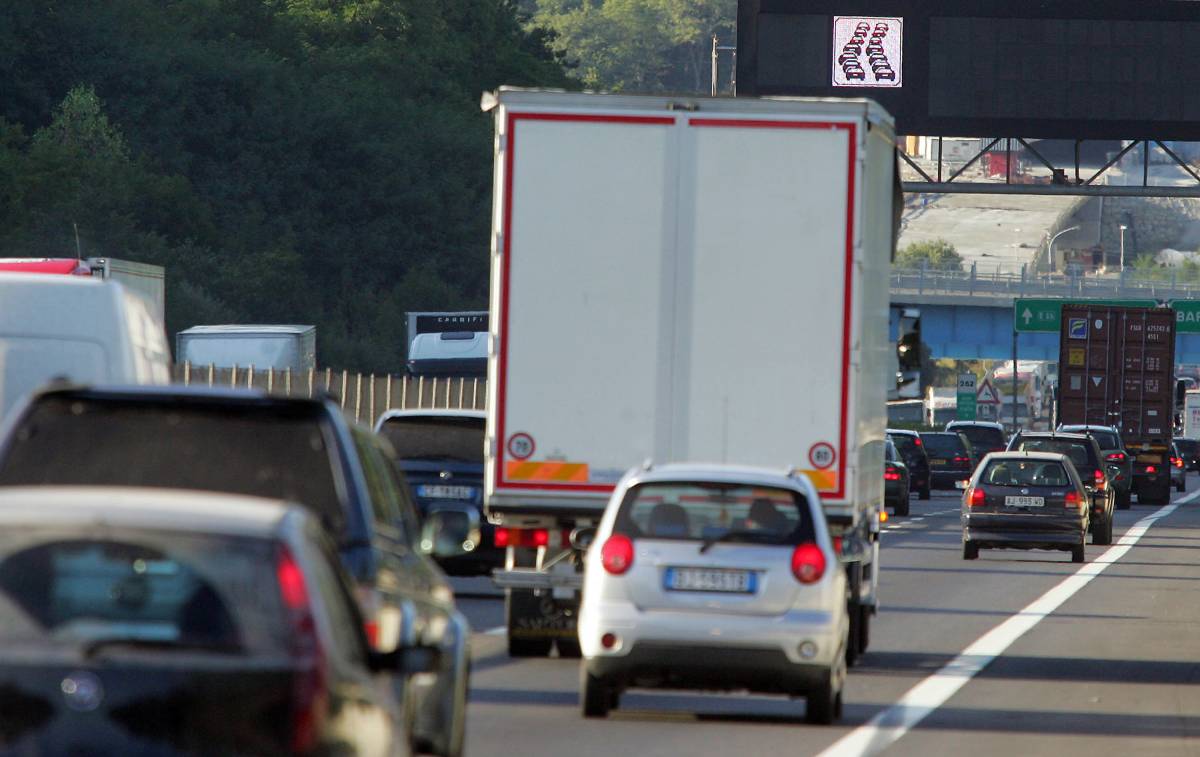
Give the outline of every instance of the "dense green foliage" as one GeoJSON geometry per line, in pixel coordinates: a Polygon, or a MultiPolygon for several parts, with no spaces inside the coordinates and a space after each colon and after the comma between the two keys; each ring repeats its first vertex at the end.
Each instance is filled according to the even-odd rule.
{"type": "Polygon", "coordinates": [[[168,329],[218,322],[316,322],[319,356],[323,364],[379,371],[401,367],[405,310],[480,307],[486,303],[491,192],[491,119],[479,111],[479,93],[503,84],[567,87],[572,84],[543,32],[525,29],[511,0],[8,0],[0,6],[0,212],[0,256],[74,255],[76,227],[82,252],[162,264],[168,268],[168,329]]]}
{"type": "Polygon", "coordinates": [[[957,271],[963,269],[963,260],[952,244],[942,239],[911,243],[897,252],[894,263],[895,268],[911,269],[926,266],[930,269],[939,270],[950,270],[957,271]]]}
{"type": "MultiPolygon", "coordinates": [[[[588,88],[630,92],[708,93],[710,89],[711,63],[711,38],[715,33],[722,45],[733,46],[737,0],[523,0],[523,6],[532,12],[534,25],[553,31],[552,45],[577,68],[575,73],[588,88]]],[[[721,59],[720,87],[726,91],[731,58],[725,52],[721,59]]]]}

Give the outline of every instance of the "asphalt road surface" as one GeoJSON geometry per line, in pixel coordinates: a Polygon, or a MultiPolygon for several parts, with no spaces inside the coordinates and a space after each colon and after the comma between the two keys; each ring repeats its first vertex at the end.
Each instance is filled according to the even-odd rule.
{"type": "Polygon", "coordinates": [[[983,551],[976,562],[962,560],[957,492],[936,492],[930,502],[913,499],[911,516],[889,520],[882,538],[882,607],[871,627],[871,648],[851,671],[845,689],[845,718],[832,728],[804,724],[804,701],[762,696],[631,691],[607,720],[583,720],[577,707],[578,661],[562,659],[511,660],[505,653],[502,598],[482,579],[458,582],[459,604],[475,628],[467,745],[469,756],[554,755],[589,756],[827,754],[1118,755],[1200,754],[1200,484],[1192,473],[1187,494],[1175,494],[1174,507],[1135,506],[1117,513],[1113,547],[1088,546],[1085,566],[1072,564],[1066,552],[983,551]]]}

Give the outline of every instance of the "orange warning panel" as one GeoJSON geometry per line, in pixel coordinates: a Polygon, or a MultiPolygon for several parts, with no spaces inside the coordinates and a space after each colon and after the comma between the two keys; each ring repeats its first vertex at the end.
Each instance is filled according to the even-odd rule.
{"type": "Polygon", "coordinates": [[[507,461],[505,471],[505,480],[513,482],[576,483],[589,483],[589,466],[585,463],[577,463],[554,461],[527,461],[507,461]]]}
{"type": "Polygon", "coordinates": [[[838,487],[838,474],[836,469],[809,469],[802,471],[810,480],[819,493],[830,492],[836,491],[838,487]]]}

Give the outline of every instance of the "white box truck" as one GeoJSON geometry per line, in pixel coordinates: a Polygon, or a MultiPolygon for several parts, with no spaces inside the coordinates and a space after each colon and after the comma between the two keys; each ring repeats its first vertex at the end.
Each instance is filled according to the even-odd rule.
{"type": "Polygon", "coordinates": [[[1186,390],[1184,399],[1183,418],[1183,437],[1191,439],[1200,439],[1200,389],[1186,390]]]}
{"type": "Polygon", "coordinates": [[[194,326],[177,333],[175,360],[178,364],[189,363],[194,366],[211,366],[227,368],[290,370],[296,373],[315,368],[315,325],[253,325],[229,324],[194,326]]]}
{"type": "Polygon", "coordinates": [[[896,196],[893,124],[889,115],[870,100],[725,99],[577,94],[504,88],[483,98],[496,123],[485,506],[508,550],[506,568],[493,576],[506,591],[510,653],[537,656],[557,641],[561,655],[578,652],[574,621],[581,568],[566,539],[572,528],[596,523],[619,477],[644,460],[736,463],[804,469],[818,489],[852,581],[853,647],[865,648],[869,616],[875,609],[888,371],[888,272],[894,243],[896,196]]]}

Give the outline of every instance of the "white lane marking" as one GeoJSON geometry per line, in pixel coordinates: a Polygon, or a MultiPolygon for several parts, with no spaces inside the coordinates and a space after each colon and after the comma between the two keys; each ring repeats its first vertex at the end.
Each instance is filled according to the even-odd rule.
{"type": "Polygon", "coordinates": [[[493,627],[482,632],[484,635],[495,636],[502,636],[506,634],[506,627],[504,626],[493,627]]]}
{"type": "Polygon", "coordinates": [[[1193,500],[1200,494],[1198,490],[1138,520],[1112,547],[967,647],[956,658],[909,690],[901,699],[820,753],[819,757],[831,757],[843,755],[874,755],[886,749],[938,708],[1017,640],[1127,553],[1156,521],[1173,513],[1180,505],[1193,500]]]}

